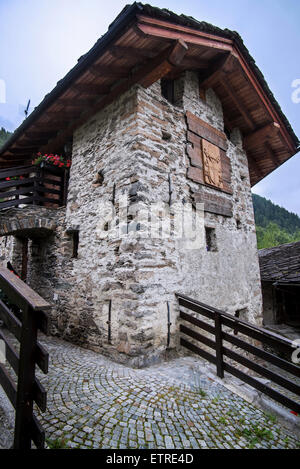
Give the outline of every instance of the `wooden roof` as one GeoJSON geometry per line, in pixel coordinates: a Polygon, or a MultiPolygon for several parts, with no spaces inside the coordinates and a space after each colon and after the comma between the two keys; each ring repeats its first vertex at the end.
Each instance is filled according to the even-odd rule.
{"type": "Polygon", "coordinates": [[[261,280],[267,282],[287,284],[300,284],[300,242],[296,242],[294,243],[286,244],[271,248],[263,249],[259,251],[259,259],[261,276],[261,280]]]}
{"type": "Polygon", "coordinates": [[[94,46],[89,52],[79,59],[77,64],[27,118],[0,150],[0,167],[9,167],[28,163],[35,152],[58,152],[71,137],[74,131],[96,112],[110,103],[134,84],[139,83],[147,87],[162,77],[175,77],[185,70],[196,70],[199,74],[200,86],[204,89],[212,87],[222,101],[224,112],[225,126],[230,130],[236,127],[240,128],[244,137],[244,146],[248,155],[251,183],[255,184],[291,157],[298,151],[299,141],[238,34],[228,30],[222,30],[211,25],[183,15],[178,16],[171,12],[138,3],[126,7],[109,27],[108,31],[94,46]]]}

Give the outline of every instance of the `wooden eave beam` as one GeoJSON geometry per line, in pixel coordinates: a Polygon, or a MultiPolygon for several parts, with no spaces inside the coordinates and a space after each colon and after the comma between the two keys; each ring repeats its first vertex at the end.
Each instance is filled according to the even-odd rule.
{"type": "Polygon", "coordinates": [[[95,101],[94,100],[90,98],[88,99],[82,98],[79,96],[74,96],[76,97],[63,98],[59,99],[57,103],[57,104],[62,105],[68,109],[73,108],[79,108],[90,105],[91,104],[95,101]]]}
{"type": "Polygon", "coordinates": [[[198,31],[192,28],[179,25],[165,21],[156,19],[142,15],[137,15],[137,19],[138,21],[136,27],[142,33],[147,36],[150,36],[174,40],[182,39],[187,45],[189,43],[213,48],[222,51],[232,51],[233,41],[229,39],[214,36],[214,35],[198,31]]]}
{"type": "Polygon", "coordinates": [[[146,88],[150,86],[158,80],[174,70],[177,66],[181,64],[182,60],[188,51],[188,46],[181,40],[176,41],[174,46],[173,46],[163,53],[159,55],[156,59],[148,63],[144,70],[143,76],[137,81],[146,88]]]}
{"type": "Polygon", "coordinates": [[[38,144],[37,146],[33,146],[29,147],[23,146],[19,148],[10,148],[8,151],[13,154],[26,154],[30,153],[35,152],[38,147],[38,144]]]}
{"type": "MultiPolygon", "coordinates": [[[[38,147],[39,146],[44,145],[48,142],[49,138],[47,139],[38,139],[40,140],[34,139],[28,139],[24,140],[22,137],[20,140],[20,143],[25,144],[23,145],[31,143],[30,144],[38,147]]],[[[27,148],[25,147],[24,147],[25,149],[27,148]]]]}
{"type": "Polygon", "coordinates": [[[112,79],[117,79],[126,78],[130,72],[128,70],[124,70],[124,68],[117,67],[113,66],[104,66],[99,64],[99,65],[96,64],[89,68],[89,72],[96,77],[103,76],[108,77],[112,79]]]}
{"type": "Polygon", "coordinates": [[[20,166],[27,162],[27,161],[30,162],[30,158],[27,157],[26,159],[12,160],[0,160],[0,168],[8,168],[20,165],[20,166]]]}
{"type": "Polygon", "coordinates": [[[233,57],[230,52],[223,57],[214,62],[213,64],[207,71],[203,77],[199,79],[199,83],[202,88],[207,89],[215,85],[215,84],[223,75],[227,71],[231,70],[233,65],[232,63],[233,57]]]}
{"type": "Polygon", "coordinates": [[[280,124],[280,132],[291,156],[297,152],[297,148],[283,121],[280,118],[274,106],[266,94],[263,88],[255,74],[236,44],[232,40],[199,31],[192,28],[179,25],[166,21],[153,18],[143,15],[137,15],[137,21],[136,29],[140,31],[146,37],[160,38],[166,40],[182,38],[188,44],[198,45],[229,52],[236,58],[249,83],[253,88],[259,99],[270,116],[271,120],[280,124]]]}
{"type": "Polygon", "coordinates": [[[128,90],[136,83],[142,83],[145,78],[144,85],[149,86],[154,78],[152,72],[155,68],[157,79],[161,78],[165,74],[172,69],[177,67],[169,62],[170,67],[165,67],[165,62],[169,58],[174,62],[179,63],[180,59],[184,57],[184,51],[187,51],[186,45],[180,41],[180,47],[177,40],[175,44],[164,53],[153,59],[136,71],[114,87],[110,94],[95,101],[94,105],[85,111],[76,119],[71,122],[56,138],[40,149],[40,151],[58,151],[58,149],[74,131],[78,127],[86,122],[86,120],[94,115],[98,110],[103,108],[112,102],[118,96],[128,90]],[[158,69],[161,65],[163,67],[159,69],[160,74],[158,73],[158,69]]]}
{"type": "Polygon", "coordinates": [[[49,140],[47,139],[52,138],[55,136],[56,132],[41,132],[37,130],[35,131],[29,131],[24,133],[24,137],[31,140],[32,139],[49,140]]]}
{"type": "Polygon", "coordinates": [[[76,83],[72,85],[71,89],[75,91],[77,91],[83,94],[86,94],[94,96],[107,95],[110,91],[110,87],[102,85],[93,84],[85,83],[76,83]]]}
{"type": "Polygon", "coordinates": [[[263,175],[261,178],[260,176],[262,172],[259,166],[257,161],[252,155],[248,155],[249,161],[250,159],[249,163],[250,171],[251,169],[254,173],[257,179],[262,179],[263,175]]]}
{"type": "Polygon", "coordinates": [[[271,146],[268,142],[265,142],[264,147],[267,155],[271,160],[275,166],[276,167],[280,166],[281,164],[280,160],[278,158],[275,154],[271,146]]]}
{"type": "Polygon", "coordinates": [[[109,50],[110,54],[115,57],[118,58],[122,58],[126,57],[131,58],[141,58],[139,59],[153,58],[158,54],[156,53],[152,49],[140,48],[128,47],[118,46],[112,46],[109,50]]]}
{"type": "Polygon", "coordinates": [[[231,100],[234,104],[238,111],[241,115],[249,127],[253,130],[255,129],[255,126],[253,122],[249,116],[247,111],[245,107],[241,101],[236,97],[236,94],[232,87],[226,79],[225,79],[223,75],[220,80],[222,85],[225,89],[231,100]]]}
{"type": "Polygon", "coordinates": [[[206,60],[204,60],[200,58],[198,59],[194,57],[187,57],[187,56],[183,58],[183,59],[179,66],[181,67],[179,68],[188,69],[205,70],[209,68],[210,62],[206,60]]]}
{"type": "Polygon", "coordinates": [[[244,148],[247,150],[256,148],[267,141],[269,139],[273,138],[277,135],[280,130],[280,125],[276,122],[271,122],[263,127],[251,133],[246,135],[244,138],[244,148]]]}

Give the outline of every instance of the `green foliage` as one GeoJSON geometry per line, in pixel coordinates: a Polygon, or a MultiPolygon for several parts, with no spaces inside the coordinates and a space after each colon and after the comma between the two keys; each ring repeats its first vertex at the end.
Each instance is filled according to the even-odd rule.
{"type": "Polygon", "coordinates": [[[267,248],[293,242],[300,241],[300,218],[298,215],[289,212],[285,209],[274,204],[268,200],[253,193],[253,201],[256,225],[258,250],[259,249],[267,248]]]}
{"type": "Polygon", "coordinates": [[[53,440],[49,439],[46,439],[46,442],[50,450],[51,449],[66,449],[68,448],[67,444],[67,440],[63,437],[64,438],[58,438],[53,440]]]}
{"type": "Polygon", "coordinates": [[[6,140],[10,137],[11,134],[12,133],[6,130],[2,127],[0,130],[0,147],[4,144],[6,140]]]}

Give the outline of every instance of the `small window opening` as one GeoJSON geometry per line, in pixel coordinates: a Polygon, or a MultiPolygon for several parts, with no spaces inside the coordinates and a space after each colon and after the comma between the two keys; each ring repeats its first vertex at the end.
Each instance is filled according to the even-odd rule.
{"type": "Polygon", "coordinates": [[[73,243],[73,249],[72,258],[73,258],[77,259],[78,257],[79,239],[79,231],[75,231],[72,233],[73,243]]]}
{"type": "Polygon", "coordinates": [[[175,93],[174,80],[170,79],[163,79],[165,78],[161,79],[161,90],[162,96],[166,99],[172,104],[174,104],[175,100],[175,93]]]}
{"type": "Polygon", "coordinates": [[[237,218],[236,221],[236,225],[238,230],[242,229],[242,225],[241,220],[237,218]]]}
{"type": "Polygon", "coordinates": [[[231,134],[230,130],[226,127],[224,128],[224,132],[228,140],[232,139],[231,138],[231,134]]]}
{"type": "Polygon", "coordinates": [[[205,227],[206,243],[206,250],[209,252],[217,252],[217,248],[216,235],[215,228],[205,227]]]}

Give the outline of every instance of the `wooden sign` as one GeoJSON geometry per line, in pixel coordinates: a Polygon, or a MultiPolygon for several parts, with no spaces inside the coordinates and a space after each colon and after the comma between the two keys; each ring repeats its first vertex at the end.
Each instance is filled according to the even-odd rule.
{"type": "Polygon", "coordinates": [[[195,182],[212,187],[218,190],[229,194],[233,193],[231,185],[231,165],[230,158],[226,155],[227,145],[226,135],[224,133],[205,122],[200,118],[187,111],[186,115],[187,121],[187,153],[189,157],[190,165],[187,171],[187,177],[195,182]]]}
{"type": "Polygon", "coordinates": [[[216,187],[223,190],[222,166],[221,161],[220,149],[218,147],[203,139],[202,142],[203,166],[204,170],[204,177],[205,183],[216,187]]]}

